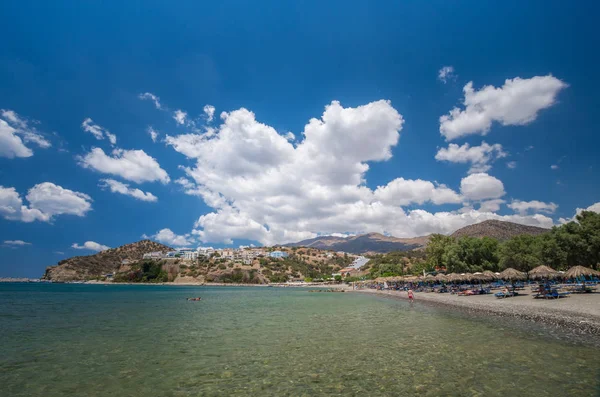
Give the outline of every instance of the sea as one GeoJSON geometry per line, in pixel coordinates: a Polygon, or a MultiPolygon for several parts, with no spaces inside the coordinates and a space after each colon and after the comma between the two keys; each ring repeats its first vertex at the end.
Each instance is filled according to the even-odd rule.
{"type": "Polygon", "coordinates": [[[296,288],[51,284],[3,283],[0,287],[0,396],[12,397],[25,396],[320,396],[600,396],[600,349],[550,327],[498,317],[485,317],[425,304],[360,293],[318,293],[296,288]],[[193,302],[185,299],[198,296],[203,300],[193,302]]]}

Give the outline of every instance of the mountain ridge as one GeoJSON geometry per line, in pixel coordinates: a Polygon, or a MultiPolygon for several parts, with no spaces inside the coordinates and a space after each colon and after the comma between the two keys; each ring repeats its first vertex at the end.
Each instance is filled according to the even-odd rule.
{"type": "MultiPolygon", "coordinates": [[[[294,247],[307,246],[314,248],[346,252],[355,254],[378,253],[386,253],[392,251],[407,251],[415,249],[424,249],[429,240],[430,235],[408,238],[399,238],[372,232],[360,235],[348,237],[322,236],[293,243],[286,244],[285,246],[294,247]]],[[[458,229],[449,235],[456,238],[463,237],[490,237],[503,241],[521,234],[538,235],[549,231],[550,229],[497,220],[487,220],[458,229]]]]}
{"type": "Polygon", "coordinates": [[[525,234],[534,235],[538,235],[549,231],[550,229],[520,224],[511,222],[495,220],[487,220],[482,222],[460,228],[450,235],[452,237],[462,237],[466,236],[473,237],[491,237],[503,241],[511,238],[517,235],[525,234]]]}

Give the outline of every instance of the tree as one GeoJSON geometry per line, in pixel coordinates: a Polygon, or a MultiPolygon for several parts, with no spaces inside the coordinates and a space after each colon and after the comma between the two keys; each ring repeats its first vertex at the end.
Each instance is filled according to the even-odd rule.
{"type": "Polygon", "coordinates": [[[440,234],[432,234],[425,250],[428,263],[432,268],[445,266],[443,258],[448,246],[454,244],[455,240],[451,237],[440,234]]]}
{"type": "Polygon", "coordinates": [[[540,258],[539,242],[537,236],[525,235],[519,235],[503,243],[500,247],[499,255],[500,257],[500,267],[503,269],[510,267],[526,272],[538,266],[543,264],[540,258]]]}
{"type": "Polygon", "coordinates": [[[600,264],[600,214],[590,211],[583,211],[575,217],[580,225],[579,233],[581,238],[585,241],[587,247],[586,251],[587,255],[587,266],[592,266],[597,268],[600,264]]]}

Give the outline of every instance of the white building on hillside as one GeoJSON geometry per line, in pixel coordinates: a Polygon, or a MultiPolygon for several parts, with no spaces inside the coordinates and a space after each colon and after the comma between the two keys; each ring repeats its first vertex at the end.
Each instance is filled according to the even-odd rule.
{"type": "Polygon", "coordinates": [[[212,247],[198,247],[196,251],[197,251],[199,256],[210,257],[214,252],[215,254],[215,249],[212,247]]]}

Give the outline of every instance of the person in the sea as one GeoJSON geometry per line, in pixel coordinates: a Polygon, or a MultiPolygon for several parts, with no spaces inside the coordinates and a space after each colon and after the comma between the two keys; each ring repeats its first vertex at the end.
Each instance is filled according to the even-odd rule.
{"type": "Polygon", "coordinates": [[[414,294],[411,288],[410,290],[409,288],[408,293],[408,298],[410,302],[414,302],[414,294]]]}

